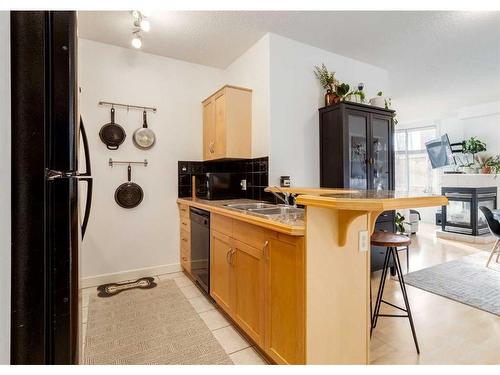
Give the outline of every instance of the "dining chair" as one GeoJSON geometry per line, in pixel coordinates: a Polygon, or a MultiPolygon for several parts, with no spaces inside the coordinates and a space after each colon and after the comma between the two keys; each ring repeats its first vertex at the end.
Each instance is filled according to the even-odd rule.
{"type": "Polygon", "coordinates": [[[478,208],[482,211],[482,212],[486,219],[491,232],[497,239],[491,251],[491,253],[485,266],[488,267],[495,253],[497,253],[495,262],[499,263],[500,249],[500,222],[496,219],[491,210],[488,207],[482,206],[478,208]]]}

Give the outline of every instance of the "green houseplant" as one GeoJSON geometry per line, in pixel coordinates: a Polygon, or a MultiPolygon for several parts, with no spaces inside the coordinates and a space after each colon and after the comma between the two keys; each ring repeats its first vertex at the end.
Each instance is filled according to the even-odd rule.
{"type": "Polygon", "coordinates": [[[396,228],[399,233],[405,233],[405,225],[404,227],[405,222],[405,218],[401,213],[397,212],[395,216],[394,221],[396,228]]]}
{"type": "Polygon", "coordinates": [[[337,86],[339,83],[335,76],[335,72],[330,72],[326,67],[324,63],[320,66],[315,66],[314,74],[319,81],[323,89],[326,90],[325,97],[325,106],[331,105],[339,102],[340,98],[336,92],[337,86]]]}
{"type": "Polygon", "coordinates": [[[478,160],[481,171],[484,174],[495,174],[495,178],[500,172],[500,155],[496,155],[494,156],[478,156],[478,160]]]}
{"type": "Polygon", "coordinates": [[[476,155],[480,152],[487,151],[485,143],[475,137],[472,137],[462,143],[462,153],[466,155],[467,161],[468,162],[465,167],[475,168],[474,167],[478,161],[476,155]],[[470,162],[467,155],[472,155],[472,159],[470,162]]]}

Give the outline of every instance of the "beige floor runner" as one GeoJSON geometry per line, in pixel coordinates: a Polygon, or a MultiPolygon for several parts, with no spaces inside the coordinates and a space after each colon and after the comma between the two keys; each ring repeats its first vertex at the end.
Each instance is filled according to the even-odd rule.
{"type": "Polygon", "coordinates": [[[89,302],[87,329],[84,353],[84,364],[233,364],[229,357],[172,279],[159,282],[157,287],[149,290],[134,289],[122,292],[114,297],[102,298],[93,295],[89,302]]]}

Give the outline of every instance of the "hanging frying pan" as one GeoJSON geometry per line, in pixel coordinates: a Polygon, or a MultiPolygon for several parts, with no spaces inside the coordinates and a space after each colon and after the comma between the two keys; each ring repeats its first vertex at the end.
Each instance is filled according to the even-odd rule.
{"type": "Polygon", "coordinates": [[[148,128],[146,111],[144,109],[143,114],[143,127],[136,130],[133,135],[133,141],[136,146],[141,149],[150,149],[155,143],[156,138],[154,132],[148,128]]]}
{"type": "Polygon", "coordinates": [[[107,148],[111,150],[117,150],[119,146],[123,143],[126,137],[126,134],[123,128],[119,125],[115,123],[115,110],[112,106],[111,111],[111,122],[106,124],[101,127],[99,134],[100,138],[104,144],[106,144],[107,148]]]}
{"type": "Polygon", "coordinates": [[[118,205],[124,208],[130,209],[138,206],[142,202],[144,194],[142,188],[138,184],[131,182],[131,167],[129,164],[128,169],[128,181],[122,184],[116,189],[115,194],[115,200],[118,205]]]}

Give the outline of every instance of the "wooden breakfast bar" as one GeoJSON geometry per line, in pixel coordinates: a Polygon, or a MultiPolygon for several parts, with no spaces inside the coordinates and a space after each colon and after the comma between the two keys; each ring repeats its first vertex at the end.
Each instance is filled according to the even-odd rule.
{"type": "Polygon", "coordinates": [[[447,199],[442,196],[385,191],[371,191],[338,189],[334,192],[330,190],[298,188],[267,189],[297,194],[296,203],[306,207],[305,231],[306,265],[306,320],[305,324],[306,338],[306,364],[369,364],[370,342],[370,236],[373,232],[376,219],[383,211],[401,209],[438,206],[447,205],[447,199]]]}

